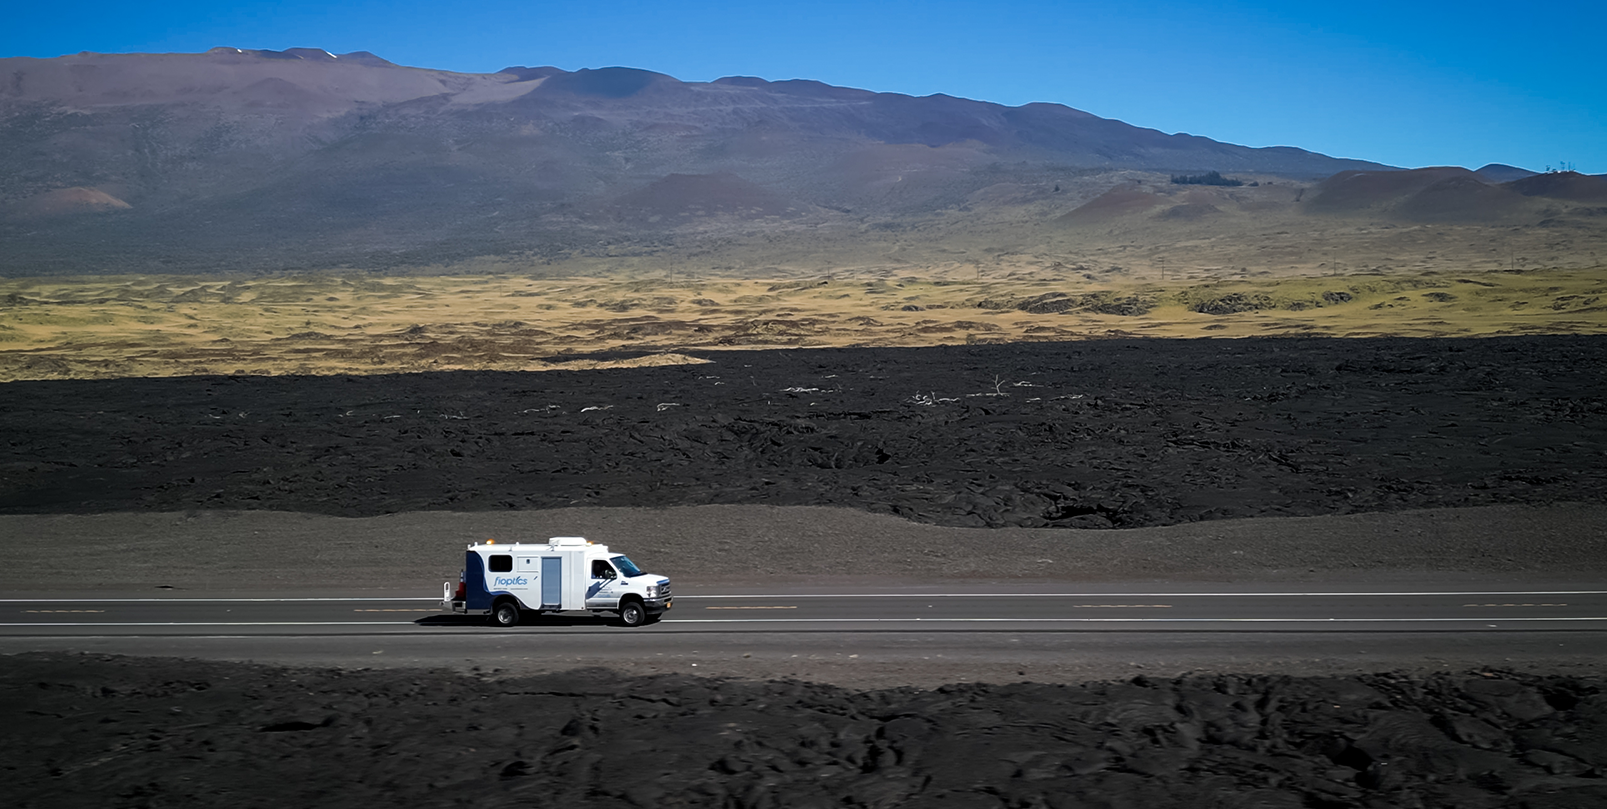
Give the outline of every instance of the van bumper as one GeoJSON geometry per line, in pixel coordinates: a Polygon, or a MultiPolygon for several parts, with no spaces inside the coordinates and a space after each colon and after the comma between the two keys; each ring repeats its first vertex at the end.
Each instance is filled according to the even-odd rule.
{"type": "Polygon", "coordinates": [[[651,599],[645,599],[643,603],[645,610],[650,614],[656,614],[671,610],[673,598],[651,599]]]}

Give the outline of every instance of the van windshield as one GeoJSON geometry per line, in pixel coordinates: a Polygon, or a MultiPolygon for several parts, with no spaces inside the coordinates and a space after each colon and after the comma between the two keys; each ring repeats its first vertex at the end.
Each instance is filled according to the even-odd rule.
{"type": "Polygon", "coordinates": [[[643,572],[627,557],[623,555],[612,556],[610,560],[623,575],[628,578],[643,575],[643,572]]]}

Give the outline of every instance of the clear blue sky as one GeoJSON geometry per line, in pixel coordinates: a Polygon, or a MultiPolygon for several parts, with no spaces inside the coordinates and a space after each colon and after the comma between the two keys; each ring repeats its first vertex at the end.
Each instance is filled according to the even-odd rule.
{"type": "Polygon", "coordinates": [[[33,3],[7,11],[0,31],[0,55],[48,57],[77,52],[195,52],[221,45],[248,48],[318,47],[337,53],[366,49],[399,64],[487,73],[512,65],[552,65],[566,69],[620,65],[657,70],[691,82],[744,74],[769,79],[810,78],[833,84],[916,95],[940,93],[1013,105],[1037,101],[1060,103],[1132,124],[1255,146],[1286,145],[1402,166],[1512,164],[1536,170],[1569,162],[1585,173],[1607,173],[1607,3],[1565,0],[1528,10],[1515,3],[1357,0],[1335,5],[1266,0],[1134,0],[1127,2],[933,0],[872,2],[596,2],[360,0],[115,3],[92,0],[74,3],[33,3]]]}

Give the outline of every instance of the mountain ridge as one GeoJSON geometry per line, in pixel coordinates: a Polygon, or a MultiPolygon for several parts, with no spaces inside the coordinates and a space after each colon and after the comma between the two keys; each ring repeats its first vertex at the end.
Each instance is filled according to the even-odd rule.
{"type": "MultiPolygon", "coordinates": [[[[1215,171],[1271,182],[1313,182],[1342,172],[1391,173],[1392,166],[1327,156],[1290,146],[1251,148],[1184,133],[1168,134],[1049,102],[1010,106],[940,94],[917,97],[794,79],[775,81],[741,75],[694,83],[639,67],[561,68],[512,66],[486,75],[401,66],[365,51],[337,55],[314,47],[275,51],[217,48],[202,54],[80,54],[52,59],[0,58],[0,213],[0,273],[11,275],[118,271],[443,266],[486,256],[551,263],[578,257],[702,255],[714,246],[801,238],[794,256],[825,237],[844,246],[868,232],[999,220],[1016,229],[1053,228],[1053,220],[1129,179],[1215,171]]],[[[1214,205],[1205,203],[1169,217],[1211,220],[1214,205]]],[[[1524,170],[1490,165],[1478,180],[1521,175],[1524,170]]]]}

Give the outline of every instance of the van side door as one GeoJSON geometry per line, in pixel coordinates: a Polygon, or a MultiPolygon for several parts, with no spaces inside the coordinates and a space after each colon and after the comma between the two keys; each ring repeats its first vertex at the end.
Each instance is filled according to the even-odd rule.
{"type": "Polygon", "coordinates": [[[591,577],[588,584],[586,603],[587,608],[613,608],[618,606],[619,596],[616,587],[622,580],[615,569],[606,559],[591,560],[591,577]]]}

